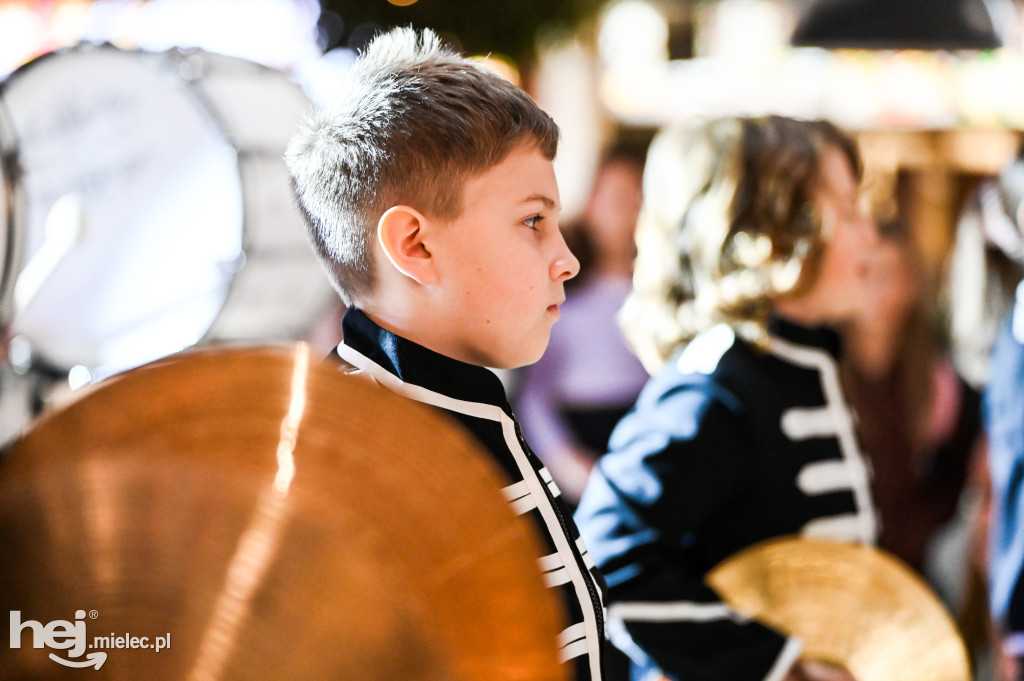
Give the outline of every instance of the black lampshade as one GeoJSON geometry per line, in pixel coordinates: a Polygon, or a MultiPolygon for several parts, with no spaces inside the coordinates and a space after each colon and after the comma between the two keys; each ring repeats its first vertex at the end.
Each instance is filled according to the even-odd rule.
{"type": "Polygon", "coordinates": [[[995,31],[990,13],[983,0],[815,0],[804,13],[791,39],[793,46],[813,46],[829,48],[882,49],[929,49],[934,50],[993,49],[1001,46],[1001,41],[995,31]]]}

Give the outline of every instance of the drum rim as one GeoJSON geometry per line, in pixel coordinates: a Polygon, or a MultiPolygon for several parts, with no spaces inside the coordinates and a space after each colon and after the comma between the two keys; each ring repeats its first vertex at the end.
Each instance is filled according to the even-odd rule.
{"type": "MultiPolygon", "coordinates": [[[[0,178],[10,188],[11,204],[8,208],[5,227],[9,235],[8,262],[0,264],[7,270],[0,270],[0,330],[14,321],[14,288],[24,262],[28,228],[28,200],[20,178],[24,171],[19,159],[19,141],[4,98],[9,87],[51,60],[68,55],[106,52],[157,62],[155,71],[180,65],[190,58],[238,62],[254,73],[273,74],[288,79],[298,93],[305,95],[300,85],[291,80],[285,72],[245,58],[211,51],[201,47],[171,47],[160,50],[121,47],[109,42],[83,41],[76,44],[61,47],[32,59],[0,79],[0,113],[7,117],[0,121],[0,161],[11,167],[12,173],[4,172],[0,178]]],[[[241,156],[244,151],[235,140],[227,120],[201,86],[202,77],[190,78],[182,75],[182,92],[188,96],[222,142],[234,152],[234,166],[240,187],[239,206],[240,221],[237,226],[240,240],[238,256],[243,261],[251,256],[253,245],[250,232],[253,216],[246,204],[246,184],[244,163],[241,156]]],[[[218,326],[240,281],[235,271],[229,279],[218,311],[204,328],[197,327],[199,337],[192,346],[198,347],[219,339],[218,326]]],[[[71,367],[50,358],[42,347],[33,347],[33,364],[70,371],[71,367]]],[[[323,299],[330,300],[330,286],[318,267],[313,269],[323,280],[323,299]]],[[[90,370],[100,369],[94,366],[90,370]]]]}
{"type": "MultiPolygon", "coordinates": [[[[11,184],[12,207],[8,211],[8,224],[3,226],[17,240],[16,259],[11,262],[9,270],[0,270],[0,331],[17,322],[14,291],[25,262],[30,220],[29,200],[22,181],[24,167],[21,161],[21,143],[7,99],[10,89],[45,66],[58,59],[93,54],[109,54],[147,64],[156,75],[166,68],[176,66],[192,52],[203,53],[201,48],[185,50],[175,47],[164,50],[148,50],[140,48],[122,48],[108,41],[81,41],[40,55],[22,64],[0,80],[0,110],[5,118],[0,126],[3,136],[0,140],[0,161],[12,166],[13,174],[3,176],[4,184],[11,184]]],[[[239,257],[244,257],[246,222],[243,181],[238,147],[226,132],[222,121],[210,108],[210,102],[199,93],[192,80],[182,78],[181,96],[186,97],[210,130],[232,153],[232,166],[239,185],[239,257]]],[[[46,373],[63,375],[71,371],[74,365],[53,357],[43,344],[32,342],[31,366],[38,366],[46,373]]],[[[205,328],[197,324],[198,345],[205,340],[230,296],[234,278],[233,274],[225,290],[217,313],[205,328]]],[[[92,372],[102,369],[102,365],[87,363],[82,364],[92,372]]],[[[118,373],[132,367],[121,367],[113,373],[118,373]]]]}
{"type": "MultiPolygon", "coordinates": [[[[16,130],[5,96],[9,88],[39,66],[63,54],[91,50],[110,50],[120,52],[130,52],[107,42],[96,42],[82,41],[73,45],[60,47],[32,58],[0,78],[0,179],[2,183],[0,191],[5,191],[10,200],[5,214],[0,217],[4,221],[0,228],[6,235],[5,253],[0,254],[0,332],[5,332],[14,319],[14,289],[24,264],[28,213],[27,200],[21,180],[24,169],[20,160],[20,147],[16,130]]],[[[7,342],[1,335],[0,341],[7,342]]]]}
{"type": "Polygon", "coordinates": [[[4,248],[0,260],[0,342],[5,342],[6,330],[13,317],[14,287],[24,259],[25,199],[21,183],[16,180],[21,172],[10,115],[0,93],[0,180],[2,184],[0,190],[7,195],[6,213],[0,217],[5,223],[0,227],[5,235],[4,248]]]}

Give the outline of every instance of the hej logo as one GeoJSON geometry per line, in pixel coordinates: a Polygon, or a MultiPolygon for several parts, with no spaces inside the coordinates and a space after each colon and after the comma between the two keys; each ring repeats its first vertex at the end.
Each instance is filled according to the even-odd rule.
{"type": "MultiPolygon", "coordinates": [[[[21,647],[22,632],[26,629],[30,629],[32,633],[32,644],[34,648],[51,648],[59,650],[68,650],[67,655],[71,658],[77,658],[85,652],[87,645],[86,628],[84,620],[87,613],[83,610],[76,610],[74,622],[55,620],[45,625],[33,620],[21,621],[21,611],[10,611],[10,649],[17,649],[21,647]]],[[[98,670],[106,660],[107,652],[93,652],[86,655],[86,659],[79,661],[64,659],[52,653],[48,654],[51,660],[70,667],[86,667],[93,666],[98,670]]]]}

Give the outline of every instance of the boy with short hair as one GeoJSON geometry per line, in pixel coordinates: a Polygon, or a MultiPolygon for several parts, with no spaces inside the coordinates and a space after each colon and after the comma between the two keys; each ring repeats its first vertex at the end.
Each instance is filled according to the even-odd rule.
{"type": "Polygon", "coordinates": [[[334,285],[350,308],[343,319],[343,341],[336,350],[341,359],[395,392],[448,411],[475,435],[510,478],[503,491],[517,513],[530,513],[548,549],[539,560],[546,582],[563,593],[570,623],[558,640],[562,659],[575,665],[577,679],[601,679],[604,622],[600,580],[553,480],[522,439],[499,379],[485,367],[512,368],[536,362],[544,351],[564,298],[563,285],[580,267],[558,229],[559,194],[552,164],[558,141],[558,127],[521,89],[443,47],[434,32],[399,28],[378,37],[362,53],[349,73],[338,106],[312,114],[293,139],[285,156],[312,243],[334,285]]]}

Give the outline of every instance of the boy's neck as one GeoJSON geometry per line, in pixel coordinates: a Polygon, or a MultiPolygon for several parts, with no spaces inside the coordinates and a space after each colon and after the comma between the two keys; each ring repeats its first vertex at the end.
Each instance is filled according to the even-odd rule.
{"type": "Polygon", "coordinates": [[[488,368],[466,363],[433,350],[381,326],[361,309],[354,307],[347,311],[343,321],[344,340],[337,354],[344,360],[374,376],[374,371],[382,370],[391,374],[404,383],[417,386],[461,401],[491,404],[500,407],[511,415],[504,386],[499,376],[488,368]]]}
{"type": "Polygon", "coordinates": [[[443,330],[437,329],[440,325],[433,321],[422,319],[421,315],[408,313],[396,305],[376,306],[372,304],[358,307],[370,320],[383,329],[404,339],[444,356],[469,364],[480,364],[461,356],[450,347],[443,330]]]}
{"type": "Polygon", "coordinates": [[[408,323],[405,315],[395,313],[393,308],[385,309],[369,304],[360,304],[355,306],[360,310],[372,321],[381,328],[405,339],[431,349],[429,345],[423,342],[414,331],[415,325],[408,323]]]}

